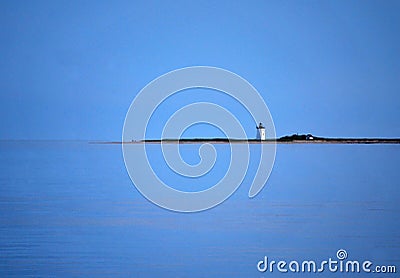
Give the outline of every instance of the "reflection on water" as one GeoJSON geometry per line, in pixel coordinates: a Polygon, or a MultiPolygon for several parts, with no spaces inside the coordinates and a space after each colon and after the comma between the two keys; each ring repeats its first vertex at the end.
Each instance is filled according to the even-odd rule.
{"type": "MultiPolygon", "coordinates": [[[[237,277],[260,276],[255,265],[266,255],[275,259],[324,259],[335,256],[337,249],[346,249],[350,258],[363,260],[368,259],[379,264],[396,265],[400,269],[400,235],[398,231],[400,194],[398,187],[400,156],[400,147],[391,145],[279,145],[274,169],[266,187],[255,199],[248,199],[247,195],[251,182],[251,175],[247,176],[238,191],[228,200],[214,209],[199,213],[187,214],[170,212],[151,204],[136,191],[124,168],[120,145],[91,145],[84,142],[0,142],[0,276],[94,276],[187,277],[222,276],[237,277]]],[[[280,275],[266,272],[265,276],[280,275]]]]}

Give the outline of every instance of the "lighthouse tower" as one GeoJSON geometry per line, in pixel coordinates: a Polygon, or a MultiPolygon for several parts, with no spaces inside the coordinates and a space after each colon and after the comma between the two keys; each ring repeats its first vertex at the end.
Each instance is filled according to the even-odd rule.
{"type": "Polygon", "coordinates": [[[257,134],[257,139],[263,140],[267,139],[266,138],[265,128],[261,122],[260,122],[258,126],[256,127],[258,131],[257,134]]]}

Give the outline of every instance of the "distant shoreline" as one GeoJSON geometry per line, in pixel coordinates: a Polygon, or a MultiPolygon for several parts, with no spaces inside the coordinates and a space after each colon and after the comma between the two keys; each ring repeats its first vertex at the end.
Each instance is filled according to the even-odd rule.
{"type": "Polygon", "coordinates": [[[198,144],[202,143],[217,144],[283,144],[400,144],[400,138],[326,138],[313,136],[313,139],[308,139],[302,135],[293,135],[291,136],[286,136],[275,139],[268,139],[264,140],[254,139],[238,139],[216,138],[206,138],[184,139],[148,139],[144,140],[123,142],[119,141],[97,142],[89,142],[95,144],[161,144],[198,144]]]}

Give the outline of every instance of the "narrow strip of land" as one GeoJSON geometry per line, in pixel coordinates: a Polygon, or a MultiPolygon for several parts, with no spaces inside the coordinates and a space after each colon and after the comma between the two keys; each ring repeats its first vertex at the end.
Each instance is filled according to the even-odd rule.
{"type": "Polygon", "coordinates": [[[134,140],[126,142],[111,141],[109,142],[91,142],[89,143],[106,144],[202,144],[206,143],[213,144],[400,144],[400,138],[323,138],[319,137],[307,138],[292,138],[291,136],[281,137],[282,138],[261,140],[257,139],[238,139],[216,138],[206,138],[184,139],[150,139],[135,141],[134,140]]]}

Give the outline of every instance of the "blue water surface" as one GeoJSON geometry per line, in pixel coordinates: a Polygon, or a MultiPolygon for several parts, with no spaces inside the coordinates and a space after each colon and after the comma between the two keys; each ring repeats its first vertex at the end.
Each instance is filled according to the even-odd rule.
{"type": "MultiPolygon", "coordinates": [[[[136,191],[125,169],[120,145],[101,145],[69,141],[1,141],[0,149],[0,276],[69,277],[73,276],[128,277],[253,277],[288,276],[277,271],[260,273],[256,264],[266,256],[271,260],[313,260],[320,261],[336,257],[337,250],[345,249],[352,260],[369,260],[378,265],[395,265],[400,272],[400,183],[400,146],[393,145],[278,145],[275,165],[267,185],[259,195],[250,200],[247,196],[258,161],[251,161],[249,174],[235,194],[219,206],[203,212],[186,214],[168,211],[151,203],[136,191]]],[[[345,274],[325,271],[324,275],[340,277],[345,274]]],[[[182,146],[188,150],[197,154],[193,146],[182,146]]],[[[164,179],[173,180],[173,176],[162,173],[164,179]]],[[[224,152],[224,147],[219,146],[216,150],[224,152]]],[[[361,274],[345,273],[349,277],[361,274]]],[[[397,274],[386,274],[388,278],[397,274]]]]}

